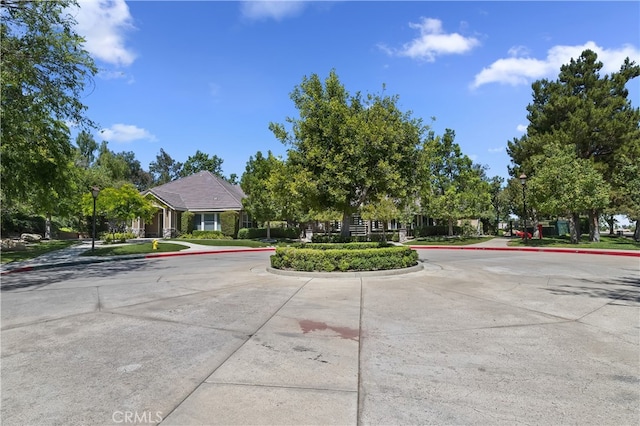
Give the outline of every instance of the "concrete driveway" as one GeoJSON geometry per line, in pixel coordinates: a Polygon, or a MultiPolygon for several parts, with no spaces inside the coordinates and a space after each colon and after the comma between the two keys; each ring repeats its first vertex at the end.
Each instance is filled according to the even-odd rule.
{"type": "Polygon", "coordinates": [[[147,424],[178,425],[215,424],[594,424],[640,424],[640,259],[579,254],[518,253],[422,250],[423,271],[391,277],[335,278],[284,277],[266,273],[269,253],[232,253],[151,260],[135,260],[11,274],[2,277],[2,412],[2,425],[147,424]]]}

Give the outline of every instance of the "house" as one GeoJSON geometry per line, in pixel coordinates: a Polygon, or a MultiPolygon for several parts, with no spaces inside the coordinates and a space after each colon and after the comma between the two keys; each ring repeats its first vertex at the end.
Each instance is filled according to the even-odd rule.
{"type": "Polygon", "coordinates": [[[225,211],[239,211],[240,227],[250,227],[250,220],[242,206],[242,199],[246,197],[239,185],[234,185],[208,171],[202,171],[195,174],[143,191],[142,195],[151,200],[158,210],[151,222],[146,222],[140,218],[133,221],[132,226],[132,231],[141,237],[161,237],[168,238],[175,237],[181,228],[181,217],[183,212],[189,211],[194,213],[194,230],[221,230],[220,214],[225,211]]]}

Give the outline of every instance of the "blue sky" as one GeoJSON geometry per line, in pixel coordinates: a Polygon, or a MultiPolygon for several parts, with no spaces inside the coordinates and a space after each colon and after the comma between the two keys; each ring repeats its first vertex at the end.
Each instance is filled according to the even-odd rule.
{"type": "MultiPolygon", "coordinates": [[[[101,126],[94,134],[97,141],[107,140],[113,151],[133,151],[146,170],[162,147],[173,159],[183,162],[198,150],[222,157],[224,174],[243,174],[247,160],[259,150],[285,156],[286,149],[267,128],[270,122],[284,123],[287,116],[298,116],[288,95],[305,75],[318,74],[323,80],[333,68],[349,92],[378,93],[385,84],[385,93],[399,96],[399,107],[430,124],[439,135],[447,128],[455,129],[456,141],[475,162],[489,166],[488,174],[506,177],[509,158],[505,150],[507,141],[522,135],[526,126],[526,106],[531,100],[531,83],[538,78],[556,78],[560,67],[587,47],[597,51],[606,73],[617,71],[626,56],[640,63],[640,2],[629,2],[299,2],[137,1],[133,2],[85,0],[75,13],[79,31],[87,40],[85,48],[92,54],[100,70],[84,97],[89,117],[101,126]]],[[[640,104],[640,79],[635,79],[629,86],[633,106],[640,104]]]]}

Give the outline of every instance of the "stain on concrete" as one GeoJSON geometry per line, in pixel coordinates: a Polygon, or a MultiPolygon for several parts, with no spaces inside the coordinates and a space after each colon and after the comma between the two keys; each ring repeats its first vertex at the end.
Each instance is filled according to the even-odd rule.
{"type": "Polygon", "coordinates": [[[346,327],[329,326],[325,322],[321,322],[308,320],[300,320],[299,324],[304,334],[315,331],[319,331],[330,330],[335,332],[343,339],[348,339],[356,341],[360,340],[359,339],[359,330],[346,327]]]}

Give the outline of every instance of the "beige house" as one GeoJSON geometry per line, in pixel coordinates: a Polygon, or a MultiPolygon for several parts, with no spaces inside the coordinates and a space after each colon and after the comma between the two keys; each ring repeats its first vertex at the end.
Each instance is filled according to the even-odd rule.
{"type": "Polygon", "coordinates": [[[251,225],[248,215],[243,211],[242,200],[246,196],[239,185],[234,185],[208,171],[203,171],[144,191],[142,195],[150,199],[158,209],[152,221],[146,222],[139,218],[133,221],[131,230],[140,237],[159,237],[168,238],[175,237],[181,228],[181,216],[183,212],[188,211],[194,213],[194,230],[221,230],[220,214],[225,211],[237,211],[240,215],[240,227],[247,227],[251,225]]]}

